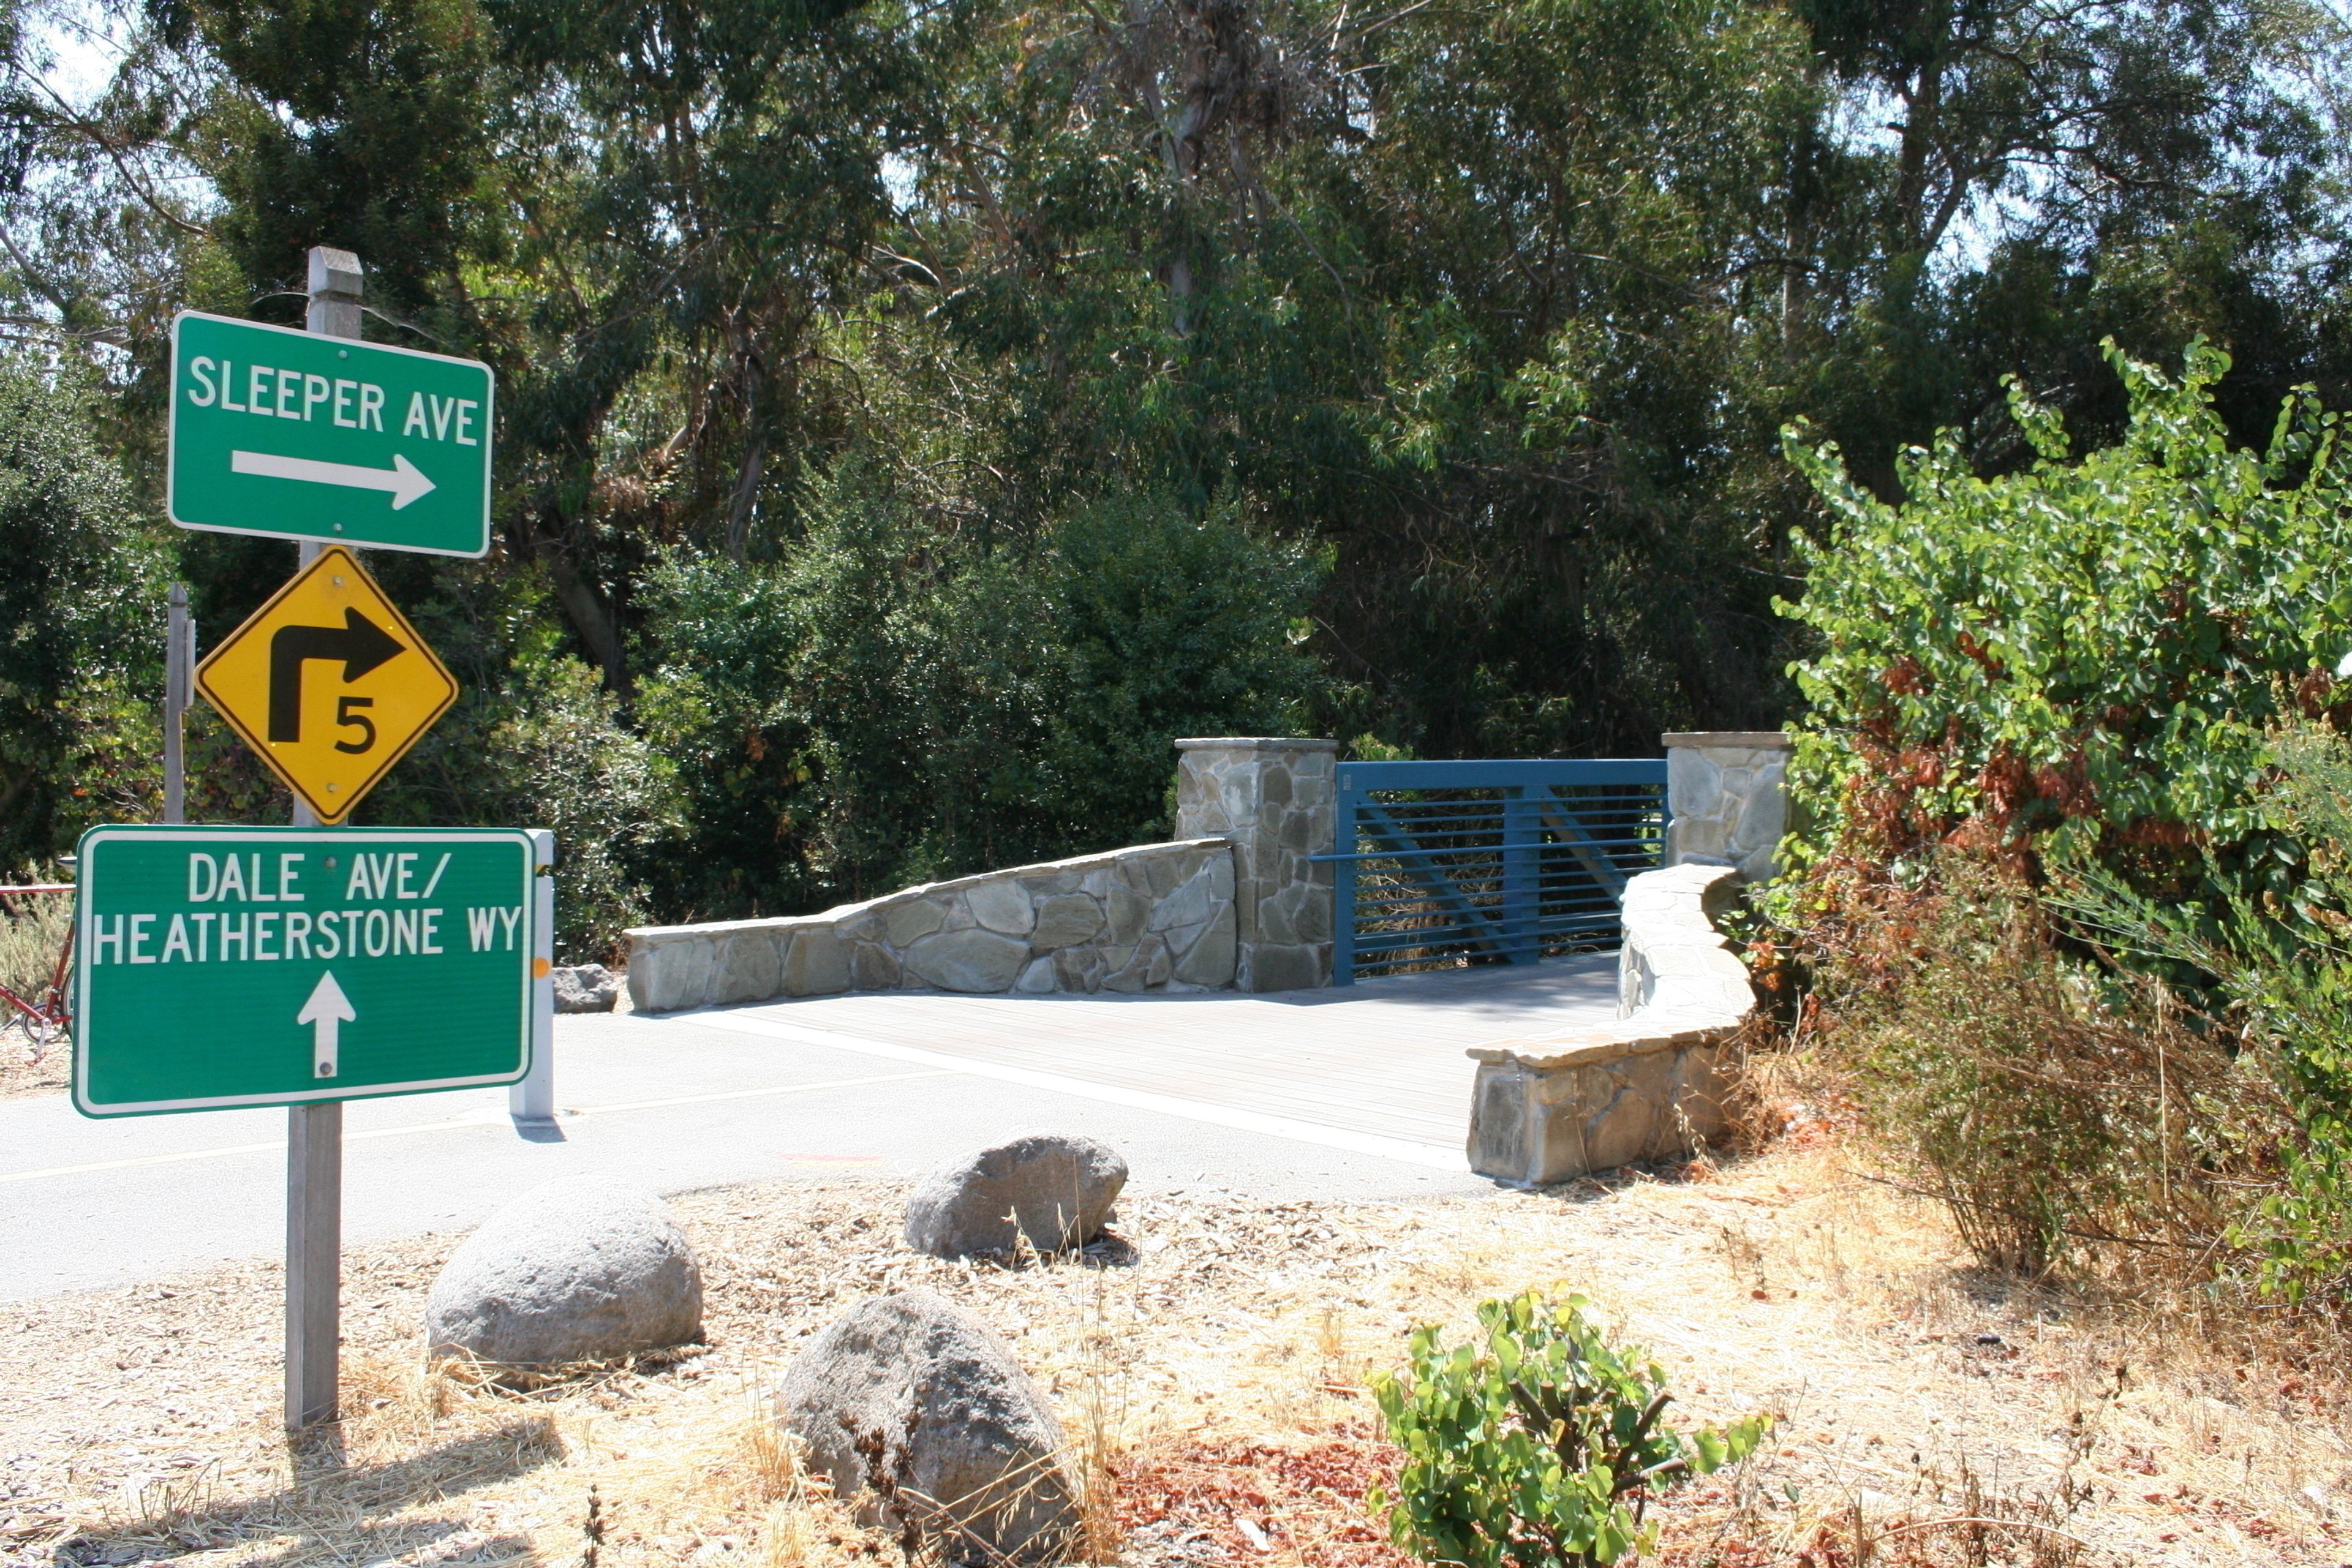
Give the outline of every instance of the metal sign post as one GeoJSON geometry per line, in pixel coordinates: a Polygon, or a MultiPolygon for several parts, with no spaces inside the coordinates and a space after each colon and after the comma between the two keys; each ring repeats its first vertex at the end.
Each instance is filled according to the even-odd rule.
{"type": "MultiPolygon", "coordinates": [[[[289,1108],[285,1325],[285,1423],[294,1432],[339,1419],[340,1279],[342,1106],[340,1101],[324,1101],[289,1108]]],[[[361,301],[364,278],[355,254],[316,246],[308,253],[308,332],[355,341],[362,336],[361,301]]],[[[167,512],[178,522],[178,411],[182,397],[175,385],[172,405],[167,512]]],[[[290,820],[298,827],[317,826],[319,817],[297,789],[290,820]]],[[[306,538],[298,546],[298,564],[306,569],[314,563],[322,545],[306,538]]],[[[180,353],[179,323],[174,321],[174,371],[180,353]]]]}
{"type": "MultiPolygon", "coordinates": [[[[351,1098],[520,1082],[544,1049],[551,837],[511,830],[341,828],[335,826],[457,698],[457,685],[345,545],[479,557],[488,551],[494,379],[488,364],[362,341],[362,268],[352,253],[319,246],[310,252],[307,331],[183,311],[173,327],[166,511],[180,527],[298,540],[303,571],[197,667],[184,588],[172,590],[165,727],[165,826],[94,828],[81,842],[74,1103],[92,1117],[278,1104],[289,1106],[285,1419],[294,1432],[337,1420],[342,1101],[351,1098]],[[291,828],[186,827],[181,722],[192,689],[204,694],[295,794],[291,828]]],[[[545,1068],[515,1106],[552,1115],[545,1068]]]]}
{"type": "Polygon", "coordinates": [[[184,716],[193,693],[194,629],[185,584],[174,583],[169,590],[167,608],[163,753],[164,823],[175,825],[185,822],[185,790],[184,742],[184,716]]]}

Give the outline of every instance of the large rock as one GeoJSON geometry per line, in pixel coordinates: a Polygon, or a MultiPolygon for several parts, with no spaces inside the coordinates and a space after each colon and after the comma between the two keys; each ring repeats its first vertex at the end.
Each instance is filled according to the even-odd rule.
{"type": "Polygon", "coordinates": [[[1000,1338],[982,1321],[931,1292],[915,1290],[861,1302],[815,1337],[792,1365],[778,1392],[781,1420],[805,1443],[811,1466],[831,1477],[835,1497],[856,1500],[863,1522],[918,1532],[927,1562],[992,1564],[1045,1563],[1061,1558],[1076,1532],[1075,1491],[1059,1458],[1062,1432],[1047,1403],[1000,1338]]]}
{"type": "Polygon", "coordinates": [[[665,1205],[650,1193],[618,1181],[574,1177],[552,1182],[527,1192],[501,1209],[459,1247],[433,1286],[425,1310],[429,1354],[461,1352],[499,1365],[530,1366],[614,1358],[698,1341],[701,1327],[703,1281],[694,1252],[665,1205]]]}
{"type": "Polygon", "coordinates": [[[1010,989],[1030,957],[1028,942],[980,929],[970,928],[924,936],[905,949],[905,963],[923,981],[942,990],[970,994],[997,993],[1010,989]]]}
{"type": "Polygon", "coordinates": [[[621,979],[603,965],[590,964],[552,969],[554,1010],[562,1015],[614,1011],[621,986],[621,979]]]}
{"type": "Polygon", "coordinates": [[[1022,1236],[1040,1253],[1055,1253],[1083,1246],[1098,1234],[1128,1177],[1128,1167],[1118,1152],[1096,1139],[1040,1133],[987,1148],[931,1173],[919,1186],[907,1206],[905,1237],[911,1248],[943,1258],[1011,1251],[1022,1236]]]}

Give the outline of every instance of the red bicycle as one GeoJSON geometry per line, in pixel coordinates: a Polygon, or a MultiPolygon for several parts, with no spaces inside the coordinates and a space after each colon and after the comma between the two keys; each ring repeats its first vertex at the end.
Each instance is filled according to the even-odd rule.
{"type": "MultiPolygon", "coordinates": [[[[74,930],[69,922],[48,981],[30,999],[0,983],[0,1002],[18,1016],[0,1023],[21,1020],[37,1062],[50,1042],[70,1032],[72,1023],[69,984],[74,930]]],[[[75,889],[73,884],[37,884],[0,888],[0,909],[14,916],[16,911],[15,898],[28,895],[70,895],[75,889]]]]}

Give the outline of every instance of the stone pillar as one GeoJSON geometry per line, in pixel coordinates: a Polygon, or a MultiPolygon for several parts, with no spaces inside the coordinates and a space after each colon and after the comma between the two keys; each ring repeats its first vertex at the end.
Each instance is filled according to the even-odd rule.
{"type": "Polygon", "coordinates": [[[1221,836],[1233,842],[1238,946],[1234,984],[1236,990],[1264,993],[1328,985],[1332,976],[1333,887],[1329,866],[1310,863],[1308,857],[1330,851],[1334,833],[1336,742],[1292,738],[1198,738],[1175,741],[1180,752],[1175,833],[1180,840],[1221,836]]]}
{"type": "Polygon", "coordinates": [[[1788,826],[1785,776],[1790,738],[1782,731],[1666,732],[1662,737],[1669,765],[1668,803],[1671,822],[1664,863],[1734,866],[1748,881],[1763,881],[1776,874],[1775,850],[1788,826]]]}

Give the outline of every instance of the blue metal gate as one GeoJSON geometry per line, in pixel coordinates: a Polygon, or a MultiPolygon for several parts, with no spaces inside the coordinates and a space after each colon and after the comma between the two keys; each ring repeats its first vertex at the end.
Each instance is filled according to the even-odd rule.
{"type": "Polygon", "coordinates": [[[1336,840],[1332,853],[1315,858],[1334,867],[1335,984],[1349,985],[1358,975],[1486,962],[1530,963],[1546,954],[1615,945],[1626,879],[1661,864],[1667,820],[1664,759],[1342,763],[1338,766],[1336,840]]]}

